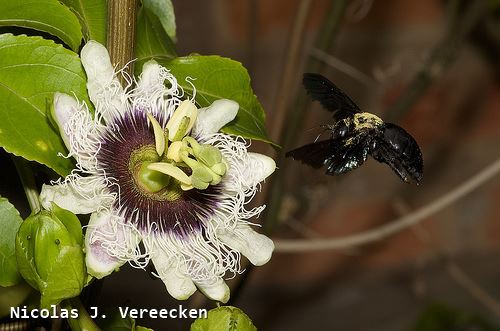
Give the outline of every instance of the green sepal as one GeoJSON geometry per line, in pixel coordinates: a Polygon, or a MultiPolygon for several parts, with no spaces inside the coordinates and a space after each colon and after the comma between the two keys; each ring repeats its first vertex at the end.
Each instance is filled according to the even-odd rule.
{"type": "Polygon", "coordinates": [[[229,306],[223,306],[208,311],[208,318],[197,318],[191,326],[190,330],[193,331],[256,331],[257,329],[253,324],[250,318],[241,310],[235,307],[229,306]]]}
{"type": "Polygon", "coordinates": [[[77,216],[68,210],[62,208],[53,202],[52,203],[52,213],[62,222],[69,232],[79,245],[83,245],[83,234],[81,224],[77,216]]]}

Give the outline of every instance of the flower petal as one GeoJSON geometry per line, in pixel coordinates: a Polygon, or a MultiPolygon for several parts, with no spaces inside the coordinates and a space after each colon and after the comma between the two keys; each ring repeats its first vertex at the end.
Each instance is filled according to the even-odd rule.
{"type": "Polygon", "coordinates": [[[120,218],[109,211],[103,211],[92,214],[86,231],[85,238],[86,263],[88,273],[97,278],[100,279],[110,274],[121,266],[127,261],[126,256],[130,256],[139,243],[140,239],[136,232],[133,231],[132,227],[121,224],[117,221],[120,218]]]}
{"type": "Polygon", "coordinates": [[[157,248],[149,254],[157,271],[158,275],[164,283],[169,294],[177,300],[186,300],[196,291],[196,287],[190,277],[186,276],[182,271],[186,269],[185,263],[181,261],[177,261],[173,258],[168,256],[168,254],[161,249],[157,248]]]}
{"type": "Polygon", "coordinates": [[[114,200],[114,196],[106,192],[106,187],[99,177],[94,176],[82,177],[77,176],[68,181],[54,185],[43,185],[40,195],[40,199],[42,206],[46,209],[51,209],[51,202],[55,202],[59,206],[76,214],[86,214],[91,213],[101,208],[110,206],[114,200]]]}
{"type": "Polygon", "coordinates": [[[243,171],[244,173],[243,179],[244,183],[247,187],[253,187],[262,181],[263,181],[275,171],[276,167],[275,161],[271,158],[265,155],[257,153],[249,152],[246,160],[245,161],[245,167],[243,171]]]}
{"type": "Polygon", "coordinates": [[[98,113],[103,116],[108,124],[116,115],[121,113],[125,110],[126,98],[122,87],[119,81],[116,77],[108,52],[105,47],[96,41],[91,40],[82,48],[81,55],[81,60],[86,72],[88,80],[87,87],[90,99],[94,104],[98,113]]]}
{"type": "Polygon", "coordinates": [[[218,132],[221,128],[233,120],[236,116],[239,108],[239,104],[233,100],[223,99],[215,100],[208,108],[202,108],[198,110],[198,118],[192,131],[196,134],[205,135],[218,132]]]}
{"type": "Polygon", "coordinates": [[[229,288],[222,278],[217,278],[214,283],[207,284],[199,282],[195,282],[196,285],[201,292],[210,299],[224,303],[227,303],[230,297],[230,290],[229,288]]]}
{"type": "Polygon", "coordinates": [[[79,108],[77,100],[71,96],[57,91],[54,95],[54,106],[52,114],[53,119],[55,120],[58,126],[60,134],[68,150],[71,150],[70,139],[65,130],[65,127],[71,118],[79,108]]]}
{"type": "Polygon", "coordinates": [[[266,236],[255,231],[249,226],[245,224],[238,224],[235,229],[221,230],[217,232],[219,239],[233,249],[240,252],[242,255],[246,256],[251,263],[257,266],[263,265],[269,261],[272,255],[274,248],[274,244],[272,240],[266,236]]]}
{"type": "Polygon", "coordinates": [[[144,109],[154,115],[166,115],[167,118],[171,117],[174,111],[181,102],[180,98],[184,95],[180,88],[175,77],[166,69],[153,60],[148,60],[143,66],[141,75],[135,88],[129,91],[130,96],[133,108],[139,108],[144,109]]]}
{"type": "Polygon", "coordinates": [[[164,84],[164,79],[162,76],[162,70],[165,70],[154,60],[149,60],[148,62],[144,63],[141,74],[138,81],[137,85],[137,89],[139,89],[144,93],[148,94],[156,91],[160,88],[161,90],[165,89],[164,84]]]}

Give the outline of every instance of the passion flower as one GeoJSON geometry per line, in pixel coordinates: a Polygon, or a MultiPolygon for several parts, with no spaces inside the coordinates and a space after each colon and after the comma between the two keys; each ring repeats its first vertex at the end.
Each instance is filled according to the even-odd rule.
{"type": "Polygon", "coordinates": [[[187,299],[198,288],[211,299],[227,302],[230,291],[223,278],[240,272],[240,255],[244,255],[255,265],[263,265],[270,259],[274,246],[270,239],[254,231],[249,220],[259,214],[265,206],[249,209],[245,207],[254,196],[261,182],[275,170],[275,163],[270,157],[247,151],[247,143],[240,137],[218,132],[221,128],[234,119],[240,106],[232,100],[215,100],[210,107],[198,109],[193,101],[196,90],[194,84],[192,99],[186,98],[175,77],[166,69],[153,61],[146,62],[137,83],[131,77],[125,90],[120,84],[112,67],[107,50],[99,43],[91,41],[82,48],[81,59],[88,77],[88,94],[96,109],[93,116],[86,105],[65,94],[55,93],[53,115],[71,157],[76,159],[77,165],[70,175],[51,185],[44,185],[41,194],[42,205],[47,209],[51,208],[52,202],[75,213],[92,213],[85,235],[86,262],[89,273],[98,278],[108,275],[128,261],[135,267],[143,268],[151,261],[170,294],[177,299],[187,299]]]}

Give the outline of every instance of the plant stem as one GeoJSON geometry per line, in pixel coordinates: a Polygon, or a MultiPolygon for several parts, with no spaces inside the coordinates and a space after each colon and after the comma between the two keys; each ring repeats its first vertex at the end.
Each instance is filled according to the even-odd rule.
{"type": "MultiPolygon", "coordinates": [[[[108,0],[108,15],[107,38],[107,44],[106,46],[110,55],[112,65],[116,68],[120,69],[128,65],[128,67],[124,70],[129,74],[133,73],[133,63],[135,42],[135,34],[137,18],[137,14],[138,0],[108,0]]],[[[125,86],[123,77],[120,78],[125,86]]]]}
{"type": "Polygon", "coordinates": [[[78,318],[68,318],[68,322],[70,326],[72,331],[100,331],[101,329],[95,323],[89,315],[87,311],[78,297],[70,299],[64,300],[61,304],[61,306],[69,311],[72,309],[78,309],[78,318]]]}
{"type": "MultiPolygon", "coordinates": [[[[304,110],[307,107],[309,100],[304,92],[299,92],[296,97],[292,107],[287,108],[287,115],[282,117],[287,121],[286,130],[284,126],[280,125],[281,129],[279,143],[285,150],[294,143],[303,124],[306,114],[304,110]]],[[[270,234],[274,229],[278,220],[278,216],[281,205],[281,198],[283,195],[284,185],[288,172],[286,167],[284,167],[272,177],[269,186],[266,196],[266,200],[268,203],[265,213],[265,220],[263,225],[263,229],[266,234],[270,234]]],[[[333,1],[328,13],[323,22],[323,26],[317,31],[320,31],[316,41],[315,49],[326,50],[332,46],[332,42],[340,26],[346,7],[346,0],[340,0],[338,1],[333,1]]],[[[306,69],[307,72],[317,72],[322,68],[323,63],[310,56],[306,69]]],[[[277,164],[283,163],[284,159],[284,153],[280,153],[278,157],[277,164]]]]}
{"type": "Polygon", "coordinates": [[[39,193],[36,187],[34,176],[31,166],[28,161],[20,157],[12,156],[12,159],[22,183],[30,208],[33,214],[39,212],[41,209],[41,205],[39,199],[39,193]]]}

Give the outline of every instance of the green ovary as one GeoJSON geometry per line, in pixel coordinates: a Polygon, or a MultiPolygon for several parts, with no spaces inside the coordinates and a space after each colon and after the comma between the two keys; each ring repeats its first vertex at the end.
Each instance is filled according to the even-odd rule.
{"type": "Polygon", "coordinates": [[[148,169],[147,167],[151,162],[144,162],[139,166],[135,175],[135,179],[137,184],[145,191],[149,193],[155,193],[160,191],[166,187],[169,183],[171,177],[160,172],[153,170],[148,169]]]}

